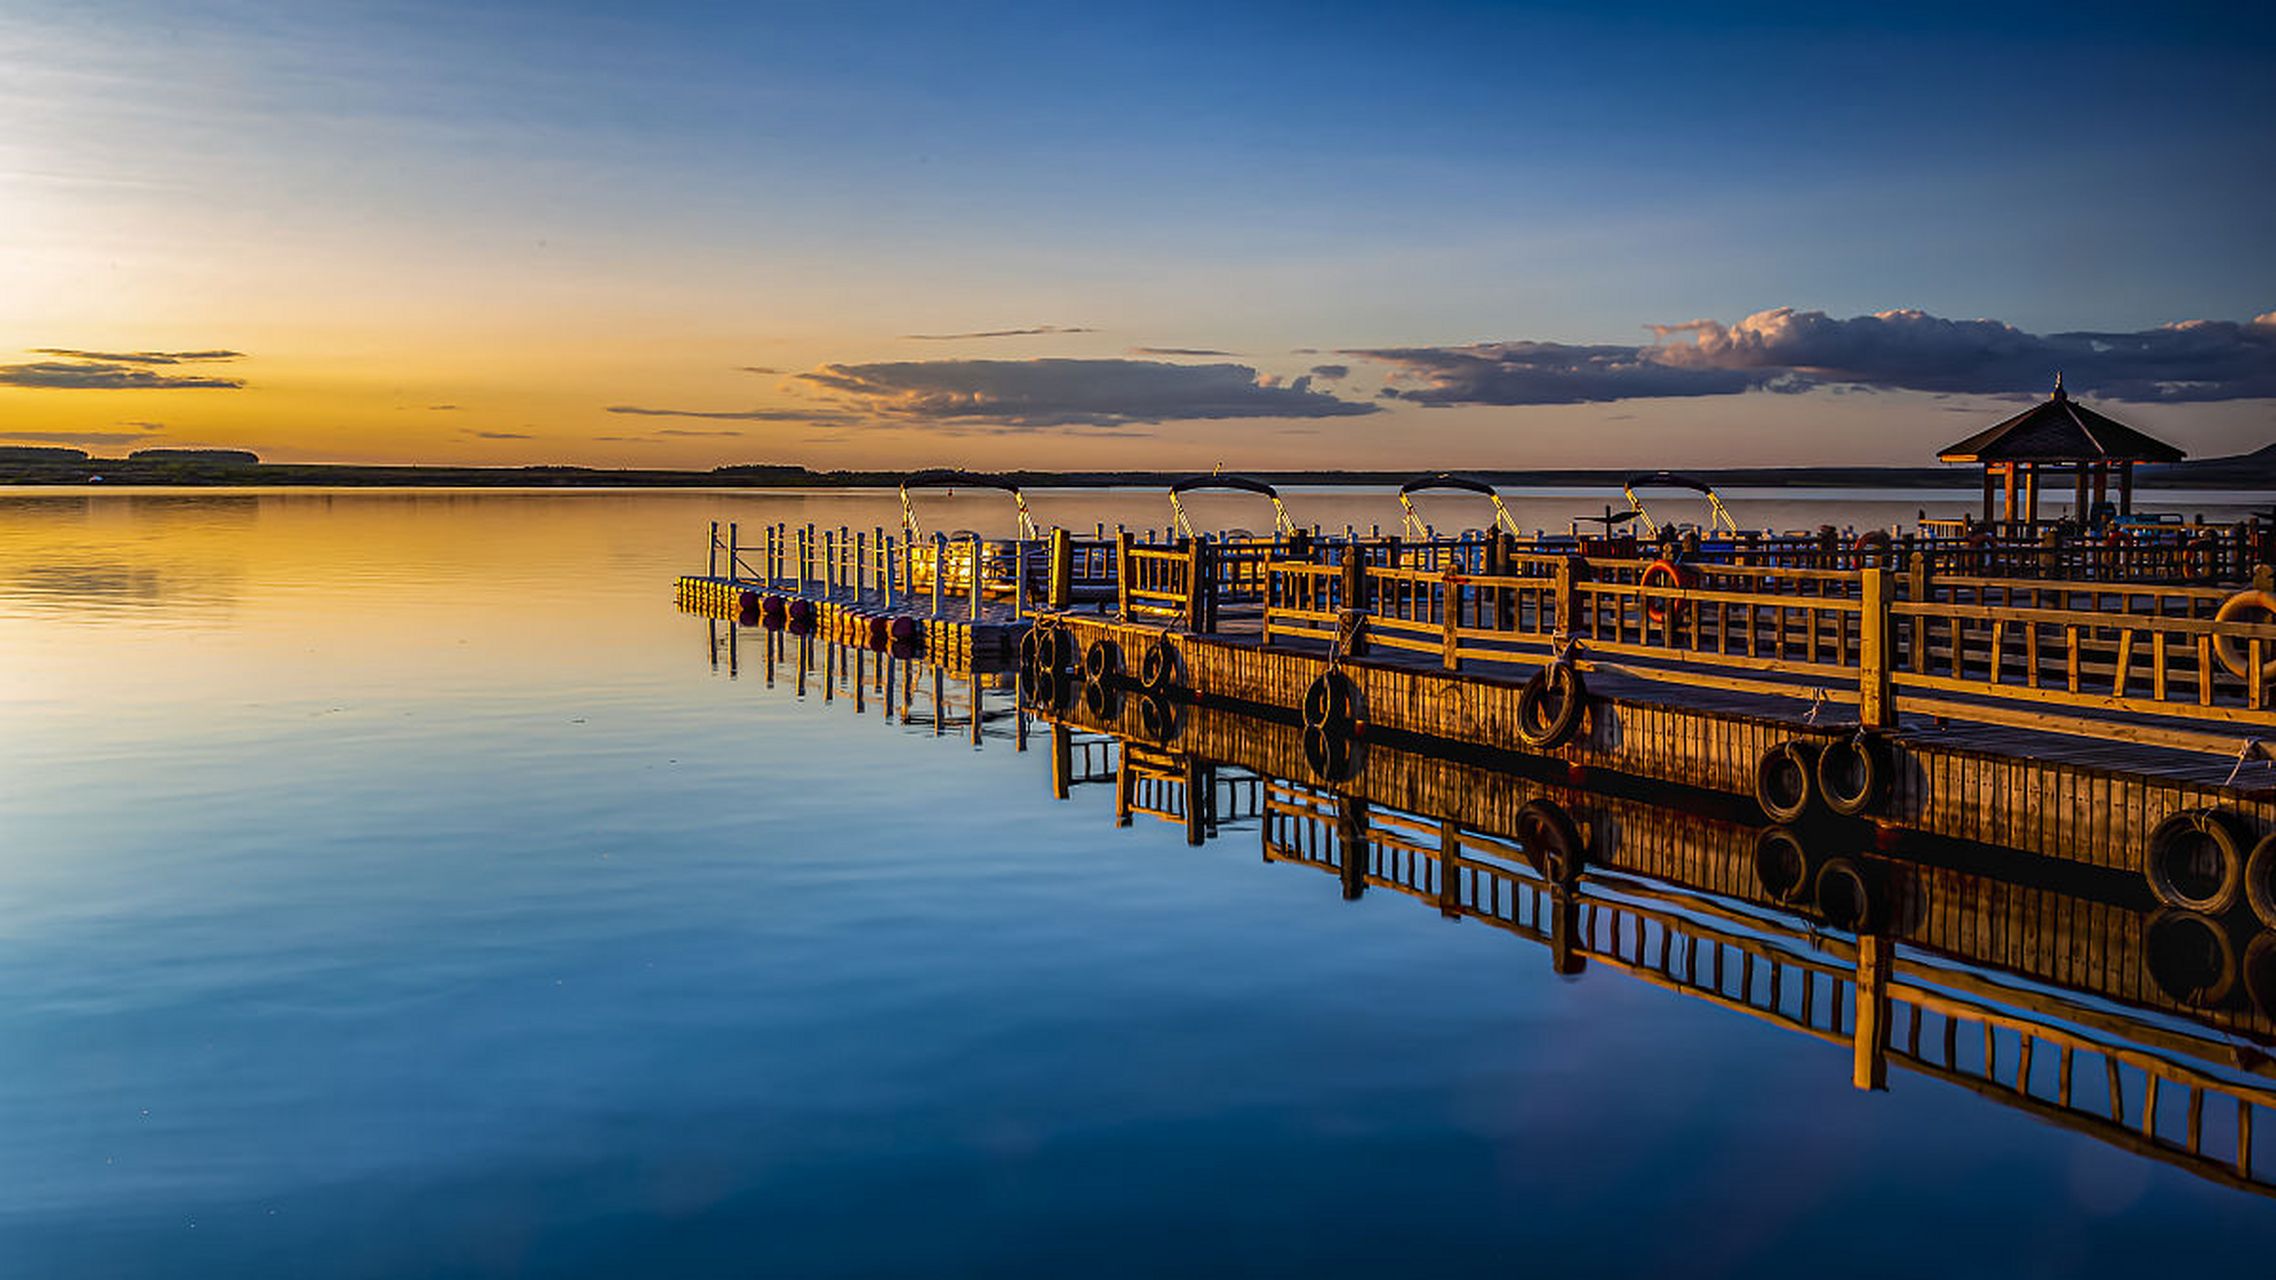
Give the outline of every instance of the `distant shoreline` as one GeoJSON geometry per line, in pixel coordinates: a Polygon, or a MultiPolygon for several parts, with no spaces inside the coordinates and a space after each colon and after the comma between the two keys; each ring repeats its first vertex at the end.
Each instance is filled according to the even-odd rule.
{"type": "MultiPolygon", "coordinates": [[[[599,488],[632,489],[711,488],[787,489],[896,487],[908,471],[813,471],[797,466],[749,466],[700,471],[566,467],[468,467],[120,460],[22,461],[0,458],[0,485],[114,485],[172,487],[599,488]]],[[[1686,473],[1723,488],[1853,488],[1895,490],[1975,488],[1980,474],[1968,467],[1803,467],[1686,469],[1686,473]]],[[[2140,468],[2136,484],[2152,489],[2276,489],[2276,444],[2251,454],[2140,468]]],[[[1162,487],[1192,472],[1010,470],[975,473],[1033,488],[1162,487]]],[[[1634,470],[1576,467],[1572,469],[1491,469],[1463,472],[1500,486],[1617,489],[1634,470]]],[[[1241,473],[1278,485],[1396,486],[1416,477],[1417,471],[1343,470],[1267,470],[1241,473]]],[[[2050,480],[2058,492],[2068,484],[2065,477],[2050,480]]]]}

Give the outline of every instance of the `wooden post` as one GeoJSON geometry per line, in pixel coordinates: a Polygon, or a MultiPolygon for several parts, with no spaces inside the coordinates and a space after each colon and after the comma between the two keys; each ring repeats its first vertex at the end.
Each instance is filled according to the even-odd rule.
{"type": "Polygon", "coordinates": [[[1890,594],[1889,571],[1878,566],[1860,570],[1861,615],[1860,636],[1860,724],[1871,727],[1893,727],[1897,722],[1893,691],[1890,633],[1890,594]]]}
{"type": "Polygon", "coordinates": [[[894,607],[895,597],[897,560],[896,559],[897,541],[893,536],[880,532],[880,549],[881,553],[880,584],[884,607],[889,610],[894,607]]]}
{"type": "Polygon", "coordinates": [[[1442,916],[1449,919],[1457,919],[1460,915],[1460,901],[1459,897],[1461,846],[1458,826],[1450,819],[1442,819],[1439,828],[1438,883],[1437,904],[1442,916]]]}
{"type": "Polygon", "coordinates": [[[1072,756],[1072,740],[1070,727],[1062,723],[1054,723],[1051,727],[1051,743],[1052,793],[1055,799],[1068,800],[1071,793],[1072,756]]]}
{"type": "Polygon", "coordinates": [[[1577,556],[1564,556],[1557,564],[1553,581],[1556,601],[1556,618],[1552,633],[1561,631],[1570,639],[1577,639],[1579,635],[1578,619],[1579,609],[1578,575],[1575,571],[1577,556]]]}
{"type": "Polygon", "coordinates": [[[1052,529],[1050,537],[1049,584],[1048,604],[1051,609],[1063,611],[1071,607],[1073,583],[1073,553],[1071,531],[1061,527],[1052,529]]]}
{"type": "Polygon", "coordinates": [[[931,615],[936,618],[942,614],[946,557],[945,558],[946,533],[935,531],[933,546],[933,566],[931,600],[931,615]]]}
{"type": "Polygon", "coordinates": [[[1128,529],[1117,528],[1117,613],[1122,620],[1129,621],[1131,617],[1132,566],[1133,536],[1128,529]]]}
{"type": "MultiPolygon", "coordinates": [[[[1127,827],[1132,825],[1134,802],[1135,774],[1128,754],[1127,743],[1118,748],[1116,778],[1116,827],[1127,827]]],[[[1123,536],[1127,541],[1128,536],[1126,532],[1123,536]]]]}
{"type": "Polygon", "coordinates": [[[1188,632],[1203,633],[1208,630],[1208,605],[1209,585],[1206,578],[1209,560],[1206,542],[1200,538],[1187,539],[1186,575],[1188,588],[1185,604],[1185,625],[1188,632]]]}
{"type": "MultiPolygon", "coordinates": [[[[1366,558],[1364,548],[1348,542],[1341,550],[1342,592],[1341,611],[1363,618],[1366,611],[1366,558]]],[[[1347,654],[1354,657],[1362,656],[1367,652],[1366,631],[1362,622],[1353,628],[1348,644],[1347,654]]]]}
{"type": "Polygon", "coordinates": [[[969,540],[970,550],[970,575],[969,616],[971,621],[977,623],[982,614],[982,541],[979,534],[974,533],[969,540]]]}
{"type": "Polygon", "coordinates": [[[1857,939],[1853,1052],[1853,1085],[1862,1090],[1885,1090],[1891,1013],[1888,985],[1893,958],[1893,944],[1881,934],[1864,934],[1857,939]]]}
{"type": "Polygon", "coordinates": [[[706,576],[713,578],[718,577],[718,552],[719,548],[718,529],[718,521],[710,521],[710,532],[707,553],[707,563],[706,576]]]}
{"type": "Polygon", "coordinates": [[[1442,667],[1449,671],[1459,670],[1458,626],[1460,615],[1461,585],[1450,578],[1441,583],[1442,667]]]}

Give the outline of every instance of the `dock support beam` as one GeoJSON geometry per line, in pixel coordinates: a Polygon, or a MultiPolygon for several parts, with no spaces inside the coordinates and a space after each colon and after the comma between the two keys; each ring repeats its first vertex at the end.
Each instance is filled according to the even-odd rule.
{"type": "Polygon", "coordinates": [[[1876,728],[1894,727],[1897,722],[1891,667],[1891,591],[1889,570],[1879,567],[1859,569],[1861,601],[1860,650],[1860,724],[1876,728]]]}
{"type": "Polygon", "coordinates": [[[1881,934],[1865,934],[1858,937],[1855,985],[1855,1013],[1853,1047],[1853,1085],[1861,1090],[1885,1090],[1891,1014],[1888,986],[1893,957],[1893,943],[1881,934]]]}

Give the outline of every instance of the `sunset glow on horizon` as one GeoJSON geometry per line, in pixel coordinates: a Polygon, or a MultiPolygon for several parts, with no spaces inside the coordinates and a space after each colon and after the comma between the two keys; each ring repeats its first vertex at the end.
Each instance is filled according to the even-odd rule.
{"type": "Polygon", "coordinates": [[[26,3],[0,17],[0,244],[0,445],[252,448],[271,461],[652,466],[1300,467],[1915,464],[2064,378],[2074,392],[2201,457],[2253,450],[2276,439],[2276,136],[2269,18],[2225,9],[1959,9],[1886,21],[1775,7],[1707,17],[1680,6],[1605,18],[1584,6],[1166,7],[1074,18],[1040,7],[286,4],[26,3]]]}

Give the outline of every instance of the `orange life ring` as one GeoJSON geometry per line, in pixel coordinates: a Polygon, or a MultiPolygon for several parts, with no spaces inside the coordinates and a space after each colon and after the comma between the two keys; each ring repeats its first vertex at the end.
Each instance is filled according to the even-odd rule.
{"type": "MultiPolygon", "coordinates": [[[[2276,593],[2258,590],[2244,590],[2233,595],[2220,606],[2214,617],[2216,623],[2236,621],[2253,612],[2264,614],[2269,621],[2276,621],[2276,593]]],[[[2233,674],[2243,678],[2249,678],[2249,660],[2242,645],[2233,637],[2217,634],[2213,638],[2213,647],[2219,662],[2233,674]]],[[[2262,680],[2276,679],[2276,655],[2263,659],[2262,680]]]]}
{"type": "Polygon", "coordinates": [[[1886,557],[1892,544],[1891,537],[1885,529],[1867,529],[1859,534],[1853,542],[1853,547],[1859,567],[1865,567],[1877,557],[1886,557]]]}
{"type": "MultiPolygon", "coordinates": [[[[1639,580],[1639,585],[1648,588],[1660,585],[1659,580],[1664,579],[1664,587],[1687,591],[1694,586],[1697,577],[1689,569],[1670,560],[1663,558],[1654,561],[1644,570],[1639,580]]],[[[1681,619],[1687,603],[1681,599],[1663,600],[1648,596],[1645,599],[1645,613],[1648,620],[1655,625],[1668,625],[1681,619]]]]}

